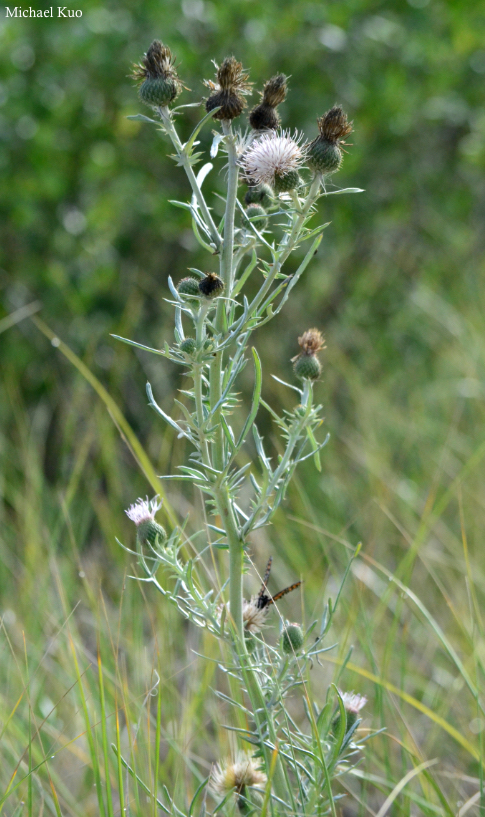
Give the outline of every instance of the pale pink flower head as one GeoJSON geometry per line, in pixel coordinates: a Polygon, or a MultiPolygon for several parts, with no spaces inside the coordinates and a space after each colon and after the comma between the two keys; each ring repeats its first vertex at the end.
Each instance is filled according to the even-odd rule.
{"type": "Polygon", "coordinates": [[[352,692],[343,692],[343,693],[339,691],[345,710],[353,715],[357,716],[360,711],[365,705],[367,702],[366,696],[362,695],[352,692]]]}
{"type": "Polygon", "coordinates": [[[293,171],[297,171],[303,164],[305,157],[305,148],[301,146],[302,135],[297,132],[291,137],[289,130],[278,133],[273,131],[265,133],[253,141],[250,147],[241,158],[239,162],[247,178],[251,180],[252,185],[264,183],[274,185],[276,177],[281,178],[293,171]]]}
{"type": "Polygon", "coordinates": [[[159,501],[159,497],[158,495],[149,501],[148,497],[144,500],[140,498],[125,511],[130,520],[134,522],[137,527],[141,525],[143,522],[154,521],[155,514],[162,506],[162,500],[159,501]]]}

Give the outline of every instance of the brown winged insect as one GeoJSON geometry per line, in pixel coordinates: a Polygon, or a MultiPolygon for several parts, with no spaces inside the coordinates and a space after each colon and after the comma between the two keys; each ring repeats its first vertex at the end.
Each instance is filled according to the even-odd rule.
{"type": "Polygon", "coordinates": [[[273,596],[266,592],[271,571],[272,561],[272,557],[270,557],[268,561],[261,588],[257,597],[256,604],[257,608],[261,610],[276,602],[285,595],[299,587],[301,584],[301,580],[283,589],[273,596]]]}

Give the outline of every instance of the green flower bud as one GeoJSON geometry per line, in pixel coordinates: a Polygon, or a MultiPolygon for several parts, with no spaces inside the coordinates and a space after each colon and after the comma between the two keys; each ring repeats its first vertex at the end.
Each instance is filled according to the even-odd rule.
{"type": "Polygon", "coordinates": [[[299,187],[301,183],[301,178],[296,170],[291,170],[282,176],[275,174],[274,181],[274,189],[276,194],[293,190],[299,187]]]}
{"type": "Polygon", "coordinates": [[[125,511],[130,520],[135,523],[137,530],[137,543],[141,546],[148,544],[154,546],[158,539],[164,541],[167,537],[165,529],[154,520],[155,515],[162,505],[157,496],[151,500],[144,500],[140,498],[125,511]]]}
{"type": "Polygon", "coordinates": [[[179,347],[181,351],[189,355],[191,355],[195,352],[197,348],[197,344],[195,339],[191,337],[187,337],[181,342],[179,347]]]}
{"type": "Polygon", "coordinates": [[[180,295],[191,295],[200,296],[199,287],[199,281],[192,277],[185,277],[179,282],[177,286],[177,290],[180,295]]]}
{"type": "Polygon", "coordinates": [[[140,99],[145,103],[153,107],[162,106],[166,106],[176,98],[179,92],[179,84],[174,78],[148,78],[140,85],[139,92],[140,99]]]}
{"type": "Polygon", "coordinates": [[[321,366],[320,362],[316,356],[303,353],[298,356],[294,364],[294,371],[297,376],[302,379],[306,379],[315,380],[321,375],[321,366]]]}
{"type": "Polygon", "coordinates": [[[298,342],[302,350],[301,354],[291,359],[294,364],[294,372],[299,378],[313,380],[318,378],[321,373],[321,364],[316,356],[318,352],[325,348],[324,339],[318,329],[314,328],[304,332],[302,336],[298,338],[298,342]]]}
{"type": "Polygon", "coordinates": [[[318,139],[310,146],[308,157],[308,164],[310,168],[316,172],[326,175],[332,174],[338,170],[342,162],[342,152],[338,144],[332,143],[322,139],[318,139]]]}
{"type": "Polygon", "coordinates": [[[266,214],[266,212],[262,206],[258,204],[250,204],[245,211],[245,215],[248,220],[250,219],[252,224],[259,230],[263,230],[266,228],[268,221],[266,214]]]}
{"type": "Polygon", "coordinates": [[[298,651],[302,648],[304,641],[304,635],[300,626],[296,623],[287,623],[283,631],[281,639],[281,648],[284,653],[290,655],[298,651]]]}
{"type": "Polygon", "coordinates": [[[251,186],[247,191],[244,198],[245,205],[253,204],[257,204],[265,208],[268,208],[272,206],[274,202],[274,196],[272,188],[267,184],[261,184],[257,186],[251,186]]]}
{"type": "MultiPolygon", "coordinates": [[[[354,693],[344,692],[345,693],[339,692],[344,706],[346,720],[345,733],[349,732],[355,724],[359,716],[360,710],[364,707],[367,702],[367,698],[365,696],[354,693]]],[[[339,710],[333,720],[331,726],[332,732],[335,737],[338,733],[341,719],[339,710]]]]}
{"type": "Polygon", "coordinates": [[[247,648],[248,652],[252,652],[256,646],[256,642],[252,633],[246,630],[244,632],[246,648],[247,648]]]}
{"type": "Polygon", "coordinates": [[[167,537],[165,529],[159,524],[153,520],[146,520],[137,525],[137,540],[140,545],[144,545],[149,544],[153,546],[155,545],[158,537],[160,541],[164,541],[167,537]]]}

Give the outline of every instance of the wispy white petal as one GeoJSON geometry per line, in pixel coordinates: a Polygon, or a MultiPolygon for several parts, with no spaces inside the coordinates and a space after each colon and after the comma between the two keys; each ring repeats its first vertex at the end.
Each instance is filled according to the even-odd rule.
{"type": "Polygon", "coordinates": [[[358,714],[360,710],[364,707],[367,702],[367,698],[365,696],[352,692],[339,692],[346,711],[358,714]]]}
{"type": "Polygon", "coordinates": [[[304,148],[300,144],[303,135],[296,133],[292,136],[287,132],[283,131],[279,134],[272,131],[264,134],[253,141],[250,147],[240,160],[240,164],[247,177],[258,183],[273,183],[275,176],[284,176],[291,171],[297,170],[303,163],[305,156],[304,148]]]}
{"type": "Polygon", "coordinates": [[[125,512],[132,522],[133,521],[138,527],[142,522],[150,520],[153,521],[156,513],[162,506],[162,500],[159,501],[159,497],[157,494],[153,499],[149,500],[147,496],[145,500],[138,498],[125,512]]]}
{"type": "Polygon", "coordinates": [[[261,760],[252,757],[251,752],[238,752],[234,760],[225,762],[217,765],[212,771],[210,779],[210,787],[213,793],[219,797],[223,797],[233,790],[236,794],[240,794],[244,791],[245,787],[260,788],[264,788],[267,782],[266,774],[261,769],[261,760]]]}

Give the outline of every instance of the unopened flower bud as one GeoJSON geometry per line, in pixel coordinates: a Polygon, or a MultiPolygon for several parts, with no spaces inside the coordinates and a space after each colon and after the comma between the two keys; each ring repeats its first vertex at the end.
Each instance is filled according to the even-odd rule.
{"type": "Polygon", "coordinates": [[[174,65],[174,61],[171,50],[156,39],[150,46],[141,63],[134,66],[132,77],[139,85],[139,95],[142,101],[153,107],[167,106],[174,101],[181,91],[183,86],[178,77],[174,65]]]}
{"type": "Polygon", "coordinates": [[[181,351],[189,355],[191,355],[195,352],[197,348],[197,344],[195,339],[191,337],[187,337],[180,343],[179,347],[181,351]]]}
{"type": "Polygon", "coordinates": [[[177,286],[177,290],[180,295],[191,295],[200,296],[199,287],[199,281],[192,277],[186,277],[181,279],[177,286]]]}
{"type": "Polygon", "coordinates": [[[264,230],[267,225],[268,221],[267,217],[266,212],[262,206],[255,203],[251,204],[246,208],[245,213],[246,218],[259,230],[264,230]]]}
{"type": "Polygon", "coordinates": [[[209,299],[212,299],[221,295],[224,290],[224,283],[215,273],[211,272],[206,274],[205,278],[199,281],[198,285],[199,295],[202,295],[209,299]]]}
{"type": "Polygon", "coordinates": [[[270,208],[273,204],[273,191],[269,184],[261,184],[254,186],[250,186],[246,193],[244,198],[245,204],[258,204],[265,208],[270,208]]]}
{"type": "Polygon", "coordinates": [[[216,75],[217,79],[216,83],[209,80],[203,82],[212,91],[205,104],[207,113],[219,107],[221,109],[216,111],[213,118],[217,120],[232,120],[240,115],[246,104],[243,96],[251,93],[252,83],[248,82],[249,74],[245,73],[242,65],[233,57],[226,57],[220,67],[215,63],[217,71],[216,75]]]}
{"type": "Polygon", "coordinates": [[[308,147],[308,166],[317,173],[324,175],[329,175],[337,171],[342,163],[343,153],[342,146],[346,144],[342,139],[352,132],[352,124],[348,122],[347,117],[340,106],[333,106],[324,116],[317,120],[319,135],[308,147]]]}
{"type": "Polygon", "coordinates": [[[301,627],[296,623],[286,623],[281,639],[281,648],[284,654],[291,655],[302,648],[304,641],[304,635],[301,627]]]}

